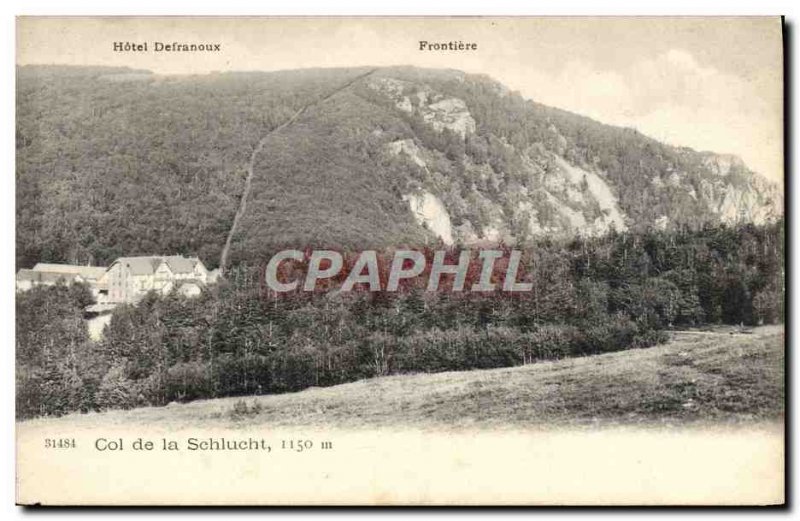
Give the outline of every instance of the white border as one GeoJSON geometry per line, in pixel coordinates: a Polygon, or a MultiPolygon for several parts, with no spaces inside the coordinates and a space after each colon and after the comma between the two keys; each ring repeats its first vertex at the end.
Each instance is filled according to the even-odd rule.
{"type": "MultiPolygon", "coordinates": [[[[15,0],[3,3],[0,33],[4,75],[0,76],[2,107],[0,146],[3,153],[4,174],[0,191],[0,236],[5,253],[0,259],[0,312],[1,330],[6,338],[12,337],[14,329],[13,275],[14,271],[14,111],[15,15],[340,15],[667,15],[785,15],[794,30],[793,37],[797,40],[800,21],[800,2],[788,0],[762,0],[746,2],[727,1],[675,0],[653,2],[572,0],[529,3],[499,0],[484,2],[472,0],[447,1],[415,0],[397,0],[390,4],[353,0],[304,0],[267,4],[244,0],[226,0],[222,2],[139,0],[135,2],[111,2],[104,0],[63,1],[55,0],[28,1],[15,0]]],[[[1,383],[4,393],[0,436],[4,454],[0,487],[3,513],[10,518],[21,518],[27,512],[14,505],[14,412],[12,407],[14,390],[14,342],[4,343],[1,383]]],[[[125,517],[158,520],[172,514],[196,516],[198,511],[128,511],[125,517]]],[[[299,513],[277,512],[248,512],[253,515],[267,514],[272,518],[303,518],[331,513],[315,511],[299,513]]],[[[572,518],[585,515],[587,511],[527,512],[543,518],[572,518]]],[[[658,515],[679,516],[683,520],[699,519],[703,512],[659,511],[658,515]]],[[[392,515],[412,515],[424,520],[444,512],[395,511],[392,515]]],[[[798,226],[793,212],[787,207],[792,240],[796,243],[798,226]]],[[[446,515],[488,517],[495,513],[455,511],[446,515]]],[[[241,511],[215,511],[200,515],[222,519],[241,511]]],[[[798,356],[795,352],[790,370],[795,377],[793,389],[797,389],[798,356]]],[[[791,96],[795,100],[791,118],[795,119],[798,88],[796,74],[791,96]]],[[[70,511],[69,516],[109,515],[95,511],[70,511]]],[[[738,513],[747,518],[771,514],[776,512],[747,511],[738,513]]],[[[796,484],[797,448],[795,444],[792,463],[796,484]]],[[[796,323],[800,313],[793,305],[790,323],[796,323]]],[[[371,518],[384,512],[369,511],[355,514],[371,518]]],[[[788,172],[797,172],[797,158],[794,154],[788,172]]],[[[798,183],[791,183],[792,200],[797,200],[798,183]]],[[[799,260],[794,256],[790,272],[795,273],[799,260]]],[[[786,491],[797,502],[797,487],[786,491]]],[[[793,135],[786,150],[796,150],[793,135]]],[[[796,64],[796,51],[791,51],[792,70],[796,64]]],[[[354,512],[337,512],[336,515],[351,516],[354,512]]],[[[790,403],[798,403],[795,391],[790,403]]],[[[47,515],[66,513],[50,510],[47,515]]],[[[716,512],[726,517],[730,512],[716,512]]]]}

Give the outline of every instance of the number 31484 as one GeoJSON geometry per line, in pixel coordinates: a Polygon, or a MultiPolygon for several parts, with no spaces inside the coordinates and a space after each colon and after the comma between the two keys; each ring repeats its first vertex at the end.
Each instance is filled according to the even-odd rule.
{"type": "Polygon", "coordinates": [[[76,448],[76,443],[74,438],[45,438],[45,448],[64,449],[72,449],[76,448]]]}

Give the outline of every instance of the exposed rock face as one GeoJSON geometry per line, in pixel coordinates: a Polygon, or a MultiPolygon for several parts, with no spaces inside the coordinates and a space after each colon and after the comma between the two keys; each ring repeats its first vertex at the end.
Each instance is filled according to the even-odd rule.
{"type": "Polygon", "coordinates": [[[580,192],[579,202],[590,204],[596,204],[600,210],[600,215],[589,223],[589,234],[594,235],[606,233],[613,227],[618,231],[625,231],[627,228],[624,215],[618,205],[618,201],[611,188],[599,174],[587,171],[569,164],[562,157],[556,157],[556,162],[560,168],[567,176],[574,190],[579,188],[580,192]]]}
{"type": "Polygon", "coordinates": [[[410,209],[417,220],[420,224],[426,227],[438,237],[447,245],[452,245],[454,242],[452,231],[452,226],[448,212],[440,200],[434,195],[428,192],[423,192],[420,194],[412,194],[403,196],[404,200],[408,201],[410,209]]]}
{"type": "MultiPolygon", "coordinates": [[[[489,164],[475,162],[471,156],[465,154],[456,173],[442,165],[453,165],[453,159],[413,137],[387,142],[387,150],[391,156],[410,162],[424,172],[416,190],[404,197],[416,219],[446,243],[471,244],[486,241],[502,241],[510,243],[540,236],[601,235],[613,230],[621,232],[638,225],[666,229],[699,215],[718,222],[733,223],[743,221],[761,223],[780,217],[783,212],[780,189],[749,170],[737,156],[679,150],[678,154],[699,158],[699,165],[688,173],[680,163],[665,162],[661,170],[647,177],[647,188],[664,208],[644,223],[627,214],[625,208],[632,206],[619,198],[625,187],[614,181],[596,163],[574,160],[569,153],[573,145],[555,123],[548,123],[545,132],[545,141],[522,148],[508,141],[505,136],[483,136],[500,153],[513,159],[516,170],[506,171],[489,164]],[[687,217],[681,208],[690,204],[694,213],[687,217]]],[[[426,83],[384,76],[371,79],[367,86],[388,98],[398,111],[421,120],[437,133],[449,129],[467,142],[477,132],[477,123],[464,99],[440,91],[426,83]]],[[[512,97],[504,87],[490,88],[493,96],[512,97]]]]}
{"type": "Polygon", "coordinates": [[[463,100],[453,97],[446,97],[442,94],[434,91],[426,85],[419,86],[411,82],[383,77],[372,80],[369,84],[370,87],[391,97],[394,101],[397,108],[403,112],[420,114],[426,123],[430,124],[436,131],[450,130],[465,138],[468,133],[475,132],[476,123],[463,100]]]}
{"type": "Polygon", "coordinates": [[[404,154],[415,164],[423,168],[427,168],[426,162],[422,157],[420,148],[410,138],[389,143],[388,146],[390,152],[394,155],[404,154]]]}
{"type": "MultiPolygon", "coordinates": [[[[402,197],[408,203],[411,211],[418,223],[422,225],[438,237],[447,245],[454,244],[452,225],[448,211],[438,197],[427,191],[421,191],[421,193],[407,194],[402,197]]],[[[387,149],[393,155],[403,155],[411,162],[429,172],[426,161],[422,158],[422,152],[413,140],[408,139],[387,143],[387,149]]]]}
{"type": "MultiPolygon", "coordinates": [[[[473,193],[472,204],[479,208],[484,218],[482,224],[465,220],[457,228],[452,226],[447,206],[435,195],[428,191],[403,196],[417,220],[448,244],[455,242],[470,244],[486,241],[514,243],[523,235],[529,237],[557,234],[602,235],[613,228],[619,231],[626,231],[625,217],[611,188],[601,175],[571,165],[561,157],[553,155],[551,158],[555,166],[545,173],[528,158],[528,166],[532,177],[541,176],[542,185],[532,190],[519,186],[498,198],[493,199],[480,192],[473,193]],[[524,224],[522,233],[513,231],[509,225],[511,221],[524,224]],[[514,206],[509,208],[510,201],[516,202],[514,206]]],[[[388,142],[387,149],[391,155],[400,157],[420,167],[432,179],[440,179],[443,174],[429,170],[427,157],[433,161],[436,154],[419,146],[411,139],[388,142]]],[[[468,170],[488,180],[490,173],[474,164],[468,164],[468,170]]],[[[449,203],[455,202],[451,196],[449,203]]]]}
{"type": "Polygon", "coordinates": [[[709,153],[704,162],[711,172],[719,176],[727,176],[733,167],[745,168],[744,162],[737,156],[730,154],[719,154],[709,153]]]}
{"type": "Polygon", "coordinates": [[[782,195],[777,187],[757,177],[743,186],[722,182],[703,181],[701,185],[701,198],[706,204],[711,212],[715,213],[724,223],[750,222],[761,224],[779,217],[783,214],[782,195]]]}
{"type": "Polygon", "coordinates": [[[426,106],[422,105],[420,109],[426,122],[429,122],[435,129],[440,131],[446,128],[455,132],[465,138],[467,133],[475,131],[476,127],[475,121],[470,114],[463,100],[456,98],[448,98],[426,106]]]}
{"type": "Polygon", "coordinates": [[[672,172],[663,179],[657,176],[653,178],[653,186],[657,189],[671,188],[687,194],[702,205],[721,222],[732,224],[743,222],[761,224],[778,218],[783,215],[782,192],[780,187],[768,181],[760,175],[749,171],[741,159],[731,154],[716,154],[704,151],[702,163],[708,175],[694,184],[686,172],[672,172]]]}

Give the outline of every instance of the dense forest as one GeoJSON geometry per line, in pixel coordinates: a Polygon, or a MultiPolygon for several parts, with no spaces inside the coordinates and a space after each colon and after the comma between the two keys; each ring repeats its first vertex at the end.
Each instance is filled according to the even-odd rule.
{"type": "Polygon", "coordinates": [[[17,244],[17,267],[29,267],[39,261],[105,265],[122,255],[176,254],[197,255],[211,268],[216,265],[243,191],[246,164],[260,137],[281,124],[302,107],[365,71],[358,69],[305,70],[276,73],[238,73],[163,77],[125,68],[32,66],[17,68],[16,196],[17,244]]]}
{"type": "Polygon", "coordinates": [[[151,294],[136,306],[117,307],[102,342],[89,342],[82,310],[92,297],[83,285],[42,287],[16,295],[17,411],[18,418],[150,405],[205,398],[286,392],[383,375],[511,366],[553,359],[649,346],[665,340],[668,329],[719,323],[751,325],[784,321],[784,229],[782,220],[770,225],[706,226],[699,229],[614,233],[603,237],[540,241],[523,254],[524,280],[534,283],[530,293],[480,295],[425,291],[412,284],[397,293],[358,291],[277,294],[264,289],[259,266],[238,265],[225,280],[194,299],[151,294]]]}
{"type": "Polygon", "coordinates": [[[625,220],[616,228],[643,231],[659,222],[670,229],[736,222],[762,222],[782,215],[780,190],[746,168],[739,160],[662,144],[632,129],[614,127],[522,98],[487,77],[450,71],[407,68],[384,68],[340,91],[341,87],[370,70],[363,68],[160,76],[144,71],[97,67],[26,66],[17,68],[16,184],[17,268],[30,267],[38,261],[106,265],[121,255],[183,254],[199,256],[210,269],[216,266],[242,196],[249,157],[263,138],[265,144],[256,158],[249,204],[234,238],[231,261],[255,263],[285,245],[321,245],[354,248],[433,244],[439,239],[415,219],[405,198],[425,190],[442,201],[460,244],[471,236],[486,237],[493,228],[505,242],[532,243],[546,236],[572,236],[583,233],[580,222],[592,223],[609,217],[583,184],[573,187],[565,182],[564,168],[579,168],[607,184],[625,220]],[[465,135],[432,125],[424,113],[399,109],[397,99],[373,86],[378,79],[391,79],[403,86],[399,95],[412,99],[462,100],[476,127],[465,135]],[[386,150],[389,144],[406,141],[421,151],[416,163],[386,150]],[[278,132],[271,132],[304,108],[297,121],[278,132]]]}
{"type": "Polygon", "coordinates": [[[234,235],[226,277],[194,299],[151,294],[136,305],[117,306],[101,342],[89,341],[84,314],[93,294],[84,285],[40,287],[16,295],[17,413],[19,418],[151,405],[205,398],[286,392],[383,375],[499,367],[654,345],[666,339],[669,329],[722,323],[751,325],[784,321],[784,245],[781,191],[733,157],[664,145],[632,129],[614,127],[522,98],[489,78],[447,70],[357,68],[164,76],[127,68],[28,66],[17,68],[16,179],[16,264],[19,269],[43,262],[107,265],[120,256],[178,254],[200,257],[209,269],[216,267],[244,193],[251,159],[250,193],[234,235]],[[275,294],[262,286],[263,262],[279,249],[326,247],[352,256],[362,249],[441,249],[447,244],[452,252],[488,246],[523,250],[523,279],[534,284],[531,292],[508,294],[429,292],[410,282],[399,293],[322,291],[275,294]],[[412,207],[421,196],[440,205],[438,217],[453,229],[450,242],[412,207]]]}

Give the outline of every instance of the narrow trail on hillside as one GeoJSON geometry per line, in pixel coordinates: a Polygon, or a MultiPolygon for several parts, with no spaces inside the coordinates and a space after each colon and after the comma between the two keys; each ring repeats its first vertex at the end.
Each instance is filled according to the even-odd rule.
{"type": "Polygon", "coordinates": [[[251,154],[248,164],[244,190],[240,200],[239,208],[236,213],[232,224],[227,236],[226,242],[222,251],[219,266],[220,274],[224,276],[229,259],[231,244],[238,227],[240,221],[246,210],[247,202],[250,192],[256,158],[263,148],[268,138],[272,135],[286,128],[296,121],[306,110],[316,105],[323,103],[344,90],[361,80],[374,73],[378,69],[375,68],[352,79],[323,97],[313,101],[297,110],[289,119],[263,136],[251,154]]]}

